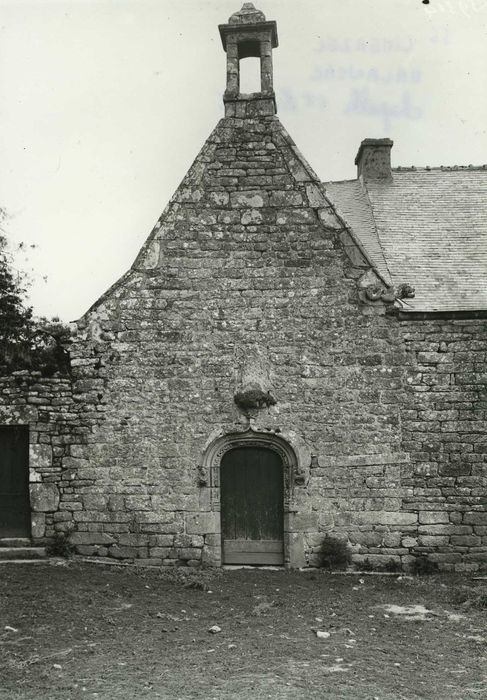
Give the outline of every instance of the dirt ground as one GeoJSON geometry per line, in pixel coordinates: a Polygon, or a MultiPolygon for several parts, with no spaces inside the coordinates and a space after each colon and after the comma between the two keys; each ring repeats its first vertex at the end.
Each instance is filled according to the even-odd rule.
{"type": "Polygon", "coordinates": [[[53,563],[0,566],[0,700],[65,700],[83,698],[110,700],[160,698],[171,700],[238,698],[388,700],[487,698],[487,582],[452,576],[436,576],[423,578],[333,575],[329,573],[247,570],[205,572],[145,570],[64,561],[53,563]],[[215,624],[221,631],[209,632],[215,624]]]}

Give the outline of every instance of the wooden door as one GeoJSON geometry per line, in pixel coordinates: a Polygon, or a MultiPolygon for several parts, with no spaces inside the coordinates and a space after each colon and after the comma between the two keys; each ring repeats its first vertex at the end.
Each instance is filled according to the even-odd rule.
{"type": "Polygon", "coordinates": [[[280,565],[284,564],[283,533],[283,469],[281,460],[277,453],[267,448],[251,447],[234,448],[227,452],[222,459],[220,476],[221,490],[222,560],[224,564],[280,565]]]}
{"type": "Polygon", "coordinates": [[[28,438],[28,426],[0,426],[0,537],[30,537],[30,506],[28,486],[29,482],[28,475],[28,457],[29,453],[28,438]]]}

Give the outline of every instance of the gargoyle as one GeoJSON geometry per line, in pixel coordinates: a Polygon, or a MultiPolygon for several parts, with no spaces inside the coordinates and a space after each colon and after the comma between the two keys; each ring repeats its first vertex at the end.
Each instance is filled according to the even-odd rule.
{"type": "Polygon", "coordinates": [[[385,303],[392,303],[398,299],[403,299],[414,298],[415,294],[414,287],[406,283],[402,283],[396,287],[385,287],[378,283],[366,286],[364,290],[364,301],[369,302],[374,302],[381,301],[385,303]]]}

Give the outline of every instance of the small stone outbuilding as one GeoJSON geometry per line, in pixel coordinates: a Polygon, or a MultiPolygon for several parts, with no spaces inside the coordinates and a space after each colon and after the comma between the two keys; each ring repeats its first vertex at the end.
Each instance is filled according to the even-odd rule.
{"type": "Polygon", "coordinates": [[[319,548],[326,533],[350,542],[354,560],[380,566],[391,560],[407,568],[421,554],[446,570],[475,571],[487,562],[486,462],[487,458],[487,170],[483,168],[391,168],[391,140],[364,140],[357,155],[357,180],[322,184],[277,118],[271,54],[278,44],[276,25],[248,2],[219,29],[227,62],[225,112],[161,216],[130,270],[75,324],[69,349],[71,371],[47,377],[26,370],[1,377],[0,421],[3,479],[0,537],[26,536],[40,544],[63,532],[79,553],[159,565],[273,564],[300,567],[319,564],[319,548]],[[239,93],[239,63],[247,57],[260,57],[261,91],[248,95],[239,93]]]}

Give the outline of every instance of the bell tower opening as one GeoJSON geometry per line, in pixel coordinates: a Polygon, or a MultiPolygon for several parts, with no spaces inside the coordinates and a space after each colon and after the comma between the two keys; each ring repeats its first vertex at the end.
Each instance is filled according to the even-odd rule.
{"type": "Polygon", "coordinates": [[[272,49],[278,47],[277,27],[275,21],[266,21],[265,15],[254,7],[253,3],[244,3],[243,7],[229,18],[228,23],[219,26],[223,47],[227,55],[227,81],[224,95],[225,117],[249,118],[261,115],[272,115],[277,112],[273,84],[272,49]]]}
{"type": "Polygon", "coordinates": [[[239,93],[244,94],[258,93],[261,89],[260,60],[254,57],[249,57],[240,60],[239,67],[240,78],[239,93]]]}

